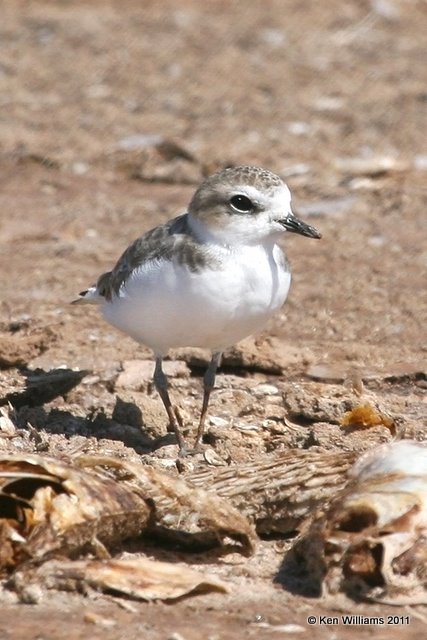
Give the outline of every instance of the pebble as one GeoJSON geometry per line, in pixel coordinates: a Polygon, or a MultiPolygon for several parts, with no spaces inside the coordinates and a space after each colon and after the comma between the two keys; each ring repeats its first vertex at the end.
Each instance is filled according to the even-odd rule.
{"type": "Polygon", "coordinates": [[[109,628],[117,625],[116,621],[94,612],[95,611],[86,611],[83,617],[84,621],[88,623],[97,625],[109,628]]]}
{"type": "Polygon", "coordinates": [[[71,165],[71,170],[74,175],[79,176],[86,174],[89,170],[89,165],[86,163],[82,161],[76,161],[71,165]]]}
{"type": "Polygon", "coordinates": [[[286,34],[282,31],[278,29],[270,28],[266,28],[261,31],[260,36],[262,41],[273,49],[277,49],[282,48],[286,44],[287,40],[286,34]]]}
{"type": "Polygon", "coordinates": [[[306,175],[312,171],[311,165],[304,163],[296,163],[296,164],[289,166],[284,167],[282,171],[281,170],[281,174],[285,178],[306,175]]]}
{"type": "Polygon", "coordinates": [[[302,136],[307,135],[311,132],[312,128],[310,124],[305,122],[299,121],[295,121],[289,123],[287,127],[288,132],[292,135],[298,136],[302,136]]]}
{"type": "Polygon", "coordinates": [[[413,163],[416,170],[426,171],[427,169],[427,154],[417,154],[414,159],[414,163],[413,163]]]}
{"type": "Polygon", "coordinates": [[[233,426],[236,429],[242,432],[249,432],[258,431],[260,430],[260,426],[255,424],[250,424],[239,422],[235,422],[233,426]]]}
{"type": "Polygon", "coordinates": [[[28,584],[30,585],[25,585],[22,589],[19,594],[20,601],[25,604],[38,604],[43,598],[44,592],[40,585],[36,584],[28,584]]]}
{"type": "Polygon", "coordinates": [[[322,96],[316,100],[313,104],[314,108],[318,111],[337,111],[343,108],[345,104],[344,98],[327,96],[322,96]]]}
{"type": "Polygon", "coordinates": [[[117,144],[117,148],[126,151],[146,149],[147,147],[151,147],[159,145],[163,140],[162,136],[158,134],[134,134],[132,135],[126,136],[120,139],[117,144]]]}
{"type": "Polygon", "coordinates": [[[367,243],[371,246],[380,248],[384,246],[387,242],[385,237],[381,235],[372,235],[374,236],[370,236],[367,240],[367,243]]]}
{"type": "Polygon", "coordinates": [[[260,384],[253,388],[253,393],[258,396],[261,396],[265,395],[269,396],[278,394],[279,392],[278,388],[273,385],[267,384],[260,384]]]}
{"type": "Polygon", "coordinates": [[[229,423],[229,421],[221,417],[217,416],[210,416],[208,420],[211,425],[218,427],[227,427],[229,423]]]}
{"type": "Polygon", "coordinates": [[[221,458],[213,449],[210,448],[205,450],[203,455],[204,459],[207,463],[208,464],[212,466],[225,466],[227,465],[226,461],[221,458]]]}
{"type": "Polygon", "coordinates": [[[370,0],[370,4],[373,11],[378,15],[387,20],[392,21],[397,20],[400,16],[400,10],[397,4],[391,0],[370,0]]]}

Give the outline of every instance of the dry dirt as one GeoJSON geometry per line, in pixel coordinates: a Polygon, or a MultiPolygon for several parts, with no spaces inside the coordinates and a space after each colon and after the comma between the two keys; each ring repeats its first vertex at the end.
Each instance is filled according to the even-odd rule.
{"type": "MultiPolygon", "coordinates": [[[[285,307],[260,336],[227,358],[211,403],[208,441],[225,464],[254,459],[271,451],[295,446],[362,450],[393,437],[385,427],[345,434],[336,422],[364,378],[365,397],[395,418],[400,436],[426,439],[426,268],[427,72],[426,61],[427,4],[422,0],[329,0],[205,1],[44,1],[2,0],[0,30],[0,229],[0,368],[0,397],[13,403],[20,432],[13,438],[0,438],[2,451],[36,451],[68,457],[89,451],[173,465],[177,450],[168,436],[161,403],[145,376],[136,384],[127,361],[149,359],[149,353],[103,323],[94,308],[70,307],[69,301],[111,265],[129,242],[146,230],[182,211],[201,176],[225,164],[257,164],[282,174],[293,192],[294,209],[324,233],[321,242],[288,236],[285,244],[293,270],[293,287],[285,307]],[[284,425],[285,414],[300,426],[290,434],[284,425]]],[[[272,637],[349,638],[419,638],[426,631],[426,607],[393,608],[347,602],[343,610],[368,616],[409,615],[411,624],[355,627],[307,625],[308,615],[341,615],[328,602],[296,593],[280,570],[288,541],[264,539],[253,559],[216,561],[184,555],[185,562],[211,568],[232,583],[232,594],[196,596],[174,604],[132,603],[128,610],[103,597],[50,593],[33,606],[3,601],[0,617],[1,639],[54,640],[61,638],[228,639],[272,637]]],[[[200,403],[200,358],[184,353],[188,366],[180,365],[171,380],[172,392],[190,429],[200,403]]],[[[159,550],[149,548],[148,555],[159,558],[159,550]]],[[[163,549],[164,560],[177,556],[163,549]]]]}

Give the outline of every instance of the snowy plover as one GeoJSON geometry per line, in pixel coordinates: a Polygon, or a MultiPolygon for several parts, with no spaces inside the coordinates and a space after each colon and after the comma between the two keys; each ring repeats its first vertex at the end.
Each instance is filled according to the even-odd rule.
{"type": "Polygon", "coordinates": [[[96,285],[83,292],[76,302],[99,304],[105,319],[114,326],[154,351],[155,363],[153,380],[165,407],[170,424],[174,431],[181,451],[185,448],[179,415],[170,402],[167,379],[162,368],[162,359],[172,347],[202,347],[211,349],[212,358],[204,376],[204,392],[195,448],[201,443],[210,395],[214,385],[216,372],[224,349],[262,328],[270,317],[283,305],[288,293],[291,277],[287,260],[277,242],[285,230],[314,238],[322,237],[317,230],[295,217],[292,212],[290,191],[281,178],[269,171],[258,167],[241,166],[223,170],[206,179],[194,193],[187,212],[147,232],[128,247],[112,270],[101,275],[96,285]]]}

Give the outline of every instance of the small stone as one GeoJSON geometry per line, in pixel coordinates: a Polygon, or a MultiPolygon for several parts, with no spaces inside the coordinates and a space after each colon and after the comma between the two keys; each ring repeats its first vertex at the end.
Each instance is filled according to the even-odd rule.
{"type": "Polygon", "coordinates": [[[226,461],[221,458],[212,448],[209,448],[204,451],[204,458],[207,463],[208,464],[212,466],[225,466],[227,465],[226,461]]]}
{"type": "Polygon", "coordinates": [[[225,419],[218,416],[210,416],[208,419],[210,424],[217,427],[227,427],[229,423],[229,421],[225,419]]]}
{"type": "Polygon", "coordinates": [[[400,10],[396,3],[391,0],[370,0],[370,4],[373,11],[375,13],[381,17],[389,21],[393,21],[398,20],[400,14],[400,10]]]}
{"type": "Polygon", "coordinates": [[[127,151],[132,150],[138,150],[159,145],[163,141],[163,137],[158,134],[135,134],[127,136],[120,139],[117,144],[118,149],[127,151]]]}
{"type": "Polygon", "coordinates": [[[30,584],[23,587],[19,594],[20,602],[27,604],[38,604],[42,599],[44,594],[42,589],[40,585],[36,584],[30,584]]]}
{"type": "Polygon", "coordinates": [[[372,235],[374,236],[370,236],[367,240],[367,242],[371,247],[378,248],[382,248],[386,243],[387,242],[385,237],[381,235],[372,235]]]}
{"type": "Polygon", "coordinates": [[[304,163],[299,163],[284,167],[282,171],[281,170],[281,175],[285,178],[306,175],[312,171],[311,165],[304,163]]]}
{"type": "Polygon", "coordinates": [[[340,365],[322,364],[317,364],[307,368],[306,373],[307,376],[312,379],[324,382],[335,383],[339,383],[343,382],[346,377],[346,369],[340,365]]]}
{"type": "MultiPolygon", "coordinates": [[[[175,462],[179,454],[179,449],[178,445],[174,444],[170,444],[168,445],[166,444],[155,450],[155,457],[160,459],[169,461],[173,461],[175,466],[175,462]]],[[[172,438],[172,433],[171,436],[172,438]]]]}
{"type": "Polygon", "coordinates": [[[421,171],[427,171],[427,154],[417,154],[414,159],[413,165],[414,164],[414,169],[421,171]]]}
{"type": "Polygon", "coordinates": [[[237,422],[232,426],[236,429],[242,432],[255,432],[260,430],[260,426],[255,424],[249,424],[241,422],[237,422]]]}
{"type": "Polygon", "coordinates": [[[89,165],[86,163],[81,161],[77,161],[72,164],[71,169],[73,174],[77,176],[80,176],[86,174],[89,170],[89,165]]]}
{"type": "Polygon", "coordinates": [[[92,385],[97,383],[101,380],[100,376],[96,374],[86,376],[82,381],[82,384],[85,385],[92,385]]]}
{"type": "Polygon", "coordinates": [[[278,394],[279,392],[278,388],[273,385],[269,384],[260,384],[253,388],[253,393],[258,396],[270,396],[278,394]]]}
{"type": "Polygon", "coordinates": [[[345,104],[344,98],[329,96],[322,96],[316,100],[313,104],[314,108],[318,111],[324,112],[333,111],[337,111],[343,108],[345,104]]]}
{"type": "Polygon", "coordinates": [[[260,36],[262,41],[272,49],[277,49],[281,48],[285,45],[287,40],[286,35],[284,32],[278,29],[271,28],[267,28],[262,30],[260,36]]]}
{"type": "Polygon", "coordinates": [[[167,640],[186,640],[186,638],[179,633],[177,632],[173,632],[172,634],[168,636],[167,640]]]}
{"type": "Polygon", "coordinates": [[[292,135],[299,136],[308,135],[311,131],[312,127],[309,123],[298,121],[288,123],[287,128],[288,132],[292,135]]]}
{"type": "Polygon", "coordinates": [[[365,367],[352,366],[348,364],[331,364],[326,363],[322,364],[318,364],[308,367],[305,374],[310,378],[317,381],[335,384],[342,383],[356,375],[363,381],[368,381],[382,378],[383,377],[380,372],[364,368],[365,367]]]}
{"type": "Polygon", "coordinates": [[[94,612],[95,611],[86,611],[83,617],[84,621],[88,623],[98,625],[103,627],[110,628],[116,626],[117,622],[109,618],[104,617],[104,616],[94,612]]]}

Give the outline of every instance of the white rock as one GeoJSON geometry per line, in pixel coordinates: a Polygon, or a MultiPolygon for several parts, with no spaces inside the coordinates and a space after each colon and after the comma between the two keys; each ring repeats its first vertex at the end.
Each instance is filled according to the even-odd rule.
{"type": "Polygon", "coordinates": [[[163,139],[161,135],[157,134],[133,134],[120,139],[117,144],[117,148],[125,151],[138,150],[145,149],[150,147],[154,147],[160,144],[163,139]]]}
{"type": "Polygon", "coordinates": [[[209,423],[214,426],[219,427],[227,427],[229,423],[227,420],[218,416],[210,416],[209,419],[209,423]]]}
{"type": "Polygon", "coordinates": [[[253,388],[253,393],[258,396],[262,396],[265,395],[269,396],[278,394],[279,392],[278,388],[273,385],[267,384],[260,384],[253,388]]]}

